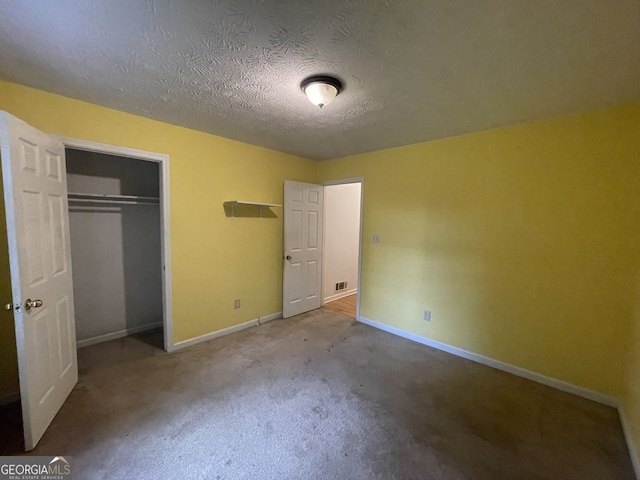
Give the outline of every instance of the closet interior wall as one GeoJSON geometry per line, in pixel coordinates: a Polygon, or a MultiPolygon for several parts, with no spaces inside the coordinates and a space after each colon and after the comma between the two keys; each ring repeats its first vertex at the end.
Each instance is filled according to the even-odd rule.
{"type": "Polygon", "coordinates": [[[161,240],[161,215],[159,203],[147,200],[160,197],[160,176],[159,163],[71,149],[66,150],[69,200],[69,213],[77,342],[80,347],[147,330],[162,327],[163,318],[161,240]],[[146,197],[146,201],[110,197],[96,201],[96,197],[90,197],[86,200],[78,199],[75,194],[146,197]]]}

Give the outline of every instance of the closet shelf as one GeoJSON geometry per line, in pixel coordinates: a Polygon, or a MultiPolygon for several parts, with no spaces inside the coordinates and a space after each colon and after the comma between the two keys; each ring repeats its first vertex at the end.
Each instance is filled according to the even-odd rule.
{"type": "Polygon", "coordinates": [[[129,204],[159,204],[159,197],[154,197],[123,195],[95,194],[83,193],[68,193],[68,197],[70,201],[86,203],[106,203],[129,204]]]}
{"type": "Polygon", "coordinates": [[[263,207],[279,207],[283,206],[279,204],[265,203],[247,201],[233,200],[234,201],[230,201],[224,202],[225,204],[233,206],[238,205],[251,205],[263,207]]]}
{"type": "Polygon", "coordinates": [[[224,205],[231,207],[231,218],[235,218],[234,215],[234,208],[238,205],[245,205],[258,206],[260,209],[260,216],[262,216],[262,208],[279,207],[283,206],[279,204],[267,203],[257,202],[237,200],[233,200],[224,202],[224,205]]]}

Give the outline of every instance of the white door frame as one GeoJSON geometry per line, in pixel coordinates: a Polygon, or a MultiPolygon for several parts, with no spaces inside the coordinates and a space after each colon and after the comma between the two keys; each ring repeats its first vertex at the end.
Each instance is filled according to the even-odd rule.
{"type": "MultiPolygon", "coordinates": [[[[362,262],[363,240],[363,223],[364,201],[364,177],[352,177],[350,178],[322,181],[320,185],[327,186],[360,183],[361,187],[359,229],[359,241],[358,264],[358,271],[357,275],[358,281],[357,290],[356,313],[356,320],[360,321],[361,290],[362,292],[362,262]]],[[[322,277],[324,283],[324,258],[325,254],[324,249],[327,242],[323,242],[323,248],[322,277]]],[[[323,208],[323,226],[326,227],[326,212],[323,208]]],[[[322,305],[324,305],[324,294],[322,297],[322,305]]],[[[323,232],[326,232],[326,228],[324,228],[323,232]]]]}
{"type": "Polygon", "coordinates": [[[68,148],[117,156],[155,162],[160,164],[160,196],[161,218],[161,243],[163,276],[162,280],[163,290],[163,321],[164,347],[165,351],[170,352],[177,350],[173,338],[172,280],[170,234],[169,159],[168,155],[89,141],[61,136],[55,137],[68,148]]]}

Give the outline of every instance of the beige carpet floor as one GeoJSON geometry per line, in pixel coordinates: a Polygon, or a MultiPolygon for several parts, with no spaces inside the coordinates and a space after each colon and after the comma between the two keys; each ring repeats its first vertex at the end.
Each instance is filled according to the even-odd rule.
{"type": "Polygon", "coordinates": [[[154,335],[130,337],[79,350],[80,380],[33,455],[71,455],[75,479],[352,479],[525,480],[529,479],[632,480],[634,476],[616,410],[379,331],[340,314],[321,309],[294,318],[272,322],[167,355],[154,346],[154,335]]]}

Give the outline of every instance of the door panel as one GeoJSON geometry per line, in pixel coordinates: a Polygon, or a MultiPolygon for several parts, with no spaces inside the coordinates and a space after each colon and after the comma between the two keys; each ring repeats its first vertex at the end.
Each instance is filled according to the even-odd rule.
{"type": "Polygon", "coordinates": [[[46,153],[47,178],[54,181],[62,182],[62,175],[61,160],[60,156],[52,152],[48,151],[46,153]]]}
{"type": "Polygon", "coordinates": [[[300,288],[303,283],[302,280],[302,265],[299,261],[294,263],[290,263],[289,267],[288,277],[291,285],[289,289],[288,295],[290,304],[301,302],[300,288]]]}
{"type": "Polygon", "coordinates": [[[63,197],[57,196],[52,196],[48,196],[49,206],[49,215],[52,220],[50,224],[51,228],[52,250],[51,254],[52,268],[52,276],[64,275],[67,271],[67,264],[65,256],[65,252],[66,248],[64,240],[64,216],[68,213],[65,209],[63,197]]]}
{"type": "Polygon", "coordinates": [[[300,252],[302,247],[302,240],[303,236],[302,227],[302,210],[291,210],[289,217],[289,230],[290,234],[289,243],[289,252],[300,252]]]}
{"type": "Polygon", "coordinates": [[[319,185],[286,181],[285,185],[284,220],[284,255],[283,314],[285,318],[321,307],[321,283],[322,227],[323,187],[319,185]]]}
{"type": "Polygon", "coordinates": [[[25,173],[37,175],[38,161],[37,163],[38,150],[36,145],[28,141],[23,138],[19,138],[21,155],[20,157],[20,161],[22,168],[25,173]]]}
{"type": "Polygon", "coordinates": [[[56,307],[57,332],[59,341],[58,343],[60,367],[61,376],[66,374],[67,370],[73,367],[76,354],[76,349],[74,348],[75,342],[70,342],[73,335],[70,327],[74,320],[71,316],[71,311],[68,296],[58,300],[56,307]]]}
{"type": "Polygon", "coordinates": [[[30,320],[32,324],[27,331],[33,340],[35,348],[35,353],[34,360],[32,364],[33,374],[29,376],[28,383],[30,388],[34,393],[34,402],[40,405],[46,401],[46,399],[53,389],[53,382],[54,374],[52,370],[53,365],[50,361],[52,356],[50,340],[52,336],[51,327],[51,322],[48,316],[48,308],[33,316],[30,320]]]}
{"type": "Polygon", "coordinates": [[[6,113],[0,111],[0,144],[2,151],[2,166],[16,338],[25,441],[26,450],[34,448],[77,381],[77,365],[74,318],[64,148],[62,144],[6,113]],[[27,308],[26,300],[41,301],[27,308]]]}
{"type": "Polygon", "coordinates": [[[317,249],[319,244],[318,231],[319,227],[318,212],[316,211],[309,211],[308,214],[308,243],[307,248],[311,250],[317,249]]]}
{"type": "Polygon", "coordinates": [[[44,222],[44,218],[42,204],[42,196],[39,192],[21,191],[19,194],[23,203],[24,219],[24,227],[22,237],[24,243],[25,251],[24,259],[27,274],[26,283],[29,287],[36,287],[45,281],[43,233],[41,229],[44,222]]]}
{"type": "Polygon", "coordinates": [[[318,264],[317,260],[312,260],[307,262],[307,266],[306,273],[307,271],[306,287],[307,289],[305,299],[310,300],[314,299],[318,294],[317,290],[319,273],[318,264]]]}

